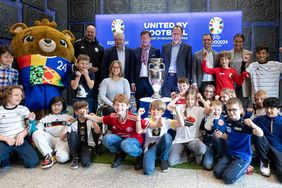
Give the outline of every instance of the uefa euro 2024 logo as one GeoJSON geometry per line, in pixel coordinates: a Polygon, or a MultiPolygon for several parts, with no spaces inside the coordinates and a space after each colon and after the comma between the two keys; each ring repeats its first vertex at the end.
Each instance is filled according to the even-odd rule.
{"type": "Polygon", "coordinates": [[[209,29],[212,34],[220,34],[222,32],[224,24],[222,19],[219,17],[214,17],[210,20],[209,25],[209,29]]]}
{"type": "Polygon", "coordinates": [[[119,19],[114,19],[116,20],[113,20],[111,28],[113,33],[120,32],[122,32],[123,34],[124,30],[124,25],[123,20],[119,19]]]}

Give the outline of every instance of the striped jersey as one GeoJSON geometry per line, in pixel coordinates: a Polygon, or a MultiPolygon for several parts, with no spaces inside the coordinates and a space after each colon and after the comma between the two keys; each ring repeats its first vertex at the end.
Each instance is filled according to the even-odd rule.
{"type": "Polygon", "coordinates": [[[25,128],[25,119],[27,119],[30,112],[28,108],[24,106],[20,105],[17,106],[13,108],[7,108],[3,106],[0,106],[0,134],[9,137],[14,138],[18,133],[22,132],[25,128]]]}
{"type": "Polygon", "coordinates": [[[280,75],[282,71],[282,63],[275,61],[268,61],[267,63],[263,64],[261,64],[257,62],[251,63],[246,69],[247,73],[248,71],[251,77],[252,93],[253,100],[255,93],[259,90],[264,90],[268,92],[269,97],[278,97],[279,95],[279,83],[280,75]]]}

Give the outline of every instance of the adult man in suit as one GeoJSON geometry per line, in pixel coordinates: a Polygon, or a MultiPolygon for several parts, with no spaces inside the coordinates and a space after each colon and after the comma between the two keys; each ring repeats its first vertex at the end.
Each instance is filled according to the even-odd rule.
{"type": "Polygon", "coordinates": [[[168,44],[163,45],[162,50],[162,57],[164,58],[165,68],[165,79],[164,84],[162,88],[162,96],[166,97],[170,97],[171,92],[174,92],[178,90],[177,85],[177,79],[182,77],[186,77],[190,81],[191,77],[192,55],[192,47],[189,45],[182,42],[183,30],[182,26],[177,25],[173,27],[172,32],[172,42],[168,44]]]}
{"type": "Polygon", "coordinates": [[[131,85],[132,91],[136,91],[136,97],[137,107],[139,107],[139,99],[143,97],[148,97],[152,96],[153,92],[153,90],[149,82],[148,77],[148,64],[150,63],[150,59],[153,58],[160,58],[160,50],[153,47],[150,42],[151,42],[151,34],[149,31],[145,30],[140,33],[141,39],[141,46],[139,47],[134,50],[136,59],[134,65],[133,67],[132,65],[133,78],[133,82],[131,85]]]}
{"type": "Polygon", "coordinates": [[[100,68],[102,61],[104,53],[104,48],[99,42],[96,38],[96,28],[92,25],[88,25],[86,28],[84,38],[76,40],[74,44],[75,55],[77,58],[80,54],[84,54],[89,56],[90,58],[90,66],[89,71],[91,71],[95,73],[95,84],[93,90],[94,91],[93,96],[93,110],[95,113],[97,108],[98,102],[98,91],[99,85],[101,81],[101,73],[100,68]]]}
{"type": "Polygon", "coordinates": [[[130,69],[131,71],[131,66],[133,66],[135,58],[134,59],[134,54],[133,50],[125,46],[125,40],[124,33],[118,31],[114,33],[114,36],[115,46],[112,47],[105,50],[105,52],[101,68],[101,72],[102,76],[103,79],[108,77],[109,75],[109,68],[111,63],[115,60],[119,60],[122,64],[123,76],[125,78],[131,83],[132,83],[130,69]]]}
{"type": "Polygon", "coordinates": [[[204,34],[202,38],[203,48],[195,53],[193,60],[192,71],[192,87],[196,88],[203,92],[204,88],[207,84],[210,84],[215,85],[215,81],[213,75],[203,73],[202,68],[202,61],[206,53],[207,55],[207,67],[210,68],[215,68],[218,64],[218,57],[217,52],[212,49],[212,46],[213,38],[211,34],[204,34]]]}

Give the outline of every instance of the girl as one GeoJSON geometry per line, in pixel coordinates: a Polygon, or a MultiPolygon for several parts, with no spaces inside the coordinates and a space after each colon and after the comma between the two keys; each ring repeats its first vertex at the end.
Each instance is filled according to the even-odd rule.
{"type": "Polygon", "coordinates": [[[52,98],[49,104],[49,114],[42,118],[36,126],[37,130],[33,131],[32,137],[33,141],[41,153],[44,157],[42,164],[42,168],[45,169],[50,168],[57,161],[61,163],[67,162],[69,159],[69,149],[67,141],[60,139],[60,135],[62,131],[73,119],[73,117],[65,113],[66,111],[66,104],[62,96],[57,96],[52,98]]]}
{"type": "MultiPolygon", "coordinates": [[[[180,125],[178,121],[169,119],[161,118],[166,109],[166,104],[161,100],[154,100],[150,105],[150,112],[152,118],[148,119],[150,123],[147,129],[142,129],[141,124],[140,126],[140,121],[137,121],[136,128],[137,133],[145,133],[144,155],[143,160],[143,169],[145,175],[152,175],[155,171],[155,162],[157,156],[160,160],[160,167],[162,172],[168,172],[168,155],[171,148],[172,141],[172,137],[167,132],[169,128],[175,127],[179,127],[180,125]]],[[[144,109],[140,108],[138,111],[137,118],[140,119],[142,114],[144,113],[144,109]]],[[[179,108],[176,108],[176,114],[179,114],[179,108]]]]}
{"type": "Polygon", "coordinates": [[[221,90],[220,95],[219,97],[218,94],[215,98],[220,100],[223,104],[223,107],[222,116],[226,118],[227,116],[226,105],[225,107],[227,100],[228,102],[228,99],[237,97],[236,96],[235,91],[231,89],[227,88],[225,88],[221,90]]]}
{"type": "Polygon", "coordinates": [[[205,116],[209,111],[209,105],[205,102],[200,94],[197,95],[197,91],[193,89],[188,89],[185,95],[186,107],[184,111],[180,112],[179,118],[180,124],[184,126],[176,128],[176,134],[169,157],[168,161],[170,166],[174,166],[174,165],[182,163],[186,161],[183,158],[185,148],[192,152],[196,159],[197,164],[200,164],[203,156],[206,151],[206,147],[204,143],[199,139],[199,127],[202,121],[205,116]],[[204,104],[205,108],[196,106],[197,104],[197,96],[200,101],[204,104]]]}
{"type": "MultiPolygon", "coordinates": [[[[210,104],[215,98],[215,88],[212,84],[208,84],[204,87],[203,96],[204,100],[208,103],[210,104]]],[[[204,107],[202,103],[198,104],[203,107],[204,107]]]]}
{"type": "Polygon", "coordinates": [[[268,95],[266,91],[264,90],[261,90],[257,91],[257,92],[254,97],[255,102],[254,109],[254,114],[253,112],[254,117],[252,118],[254,118],[261,115],[265,115],[266,113],[265,114],[265,109],[263,105],[263,103],[264,99],[268,98],[268,95]]]}
{"type": "Polygon", "coordinates": [[[27,137],[28,133],[28,123],[27,119],[31,121],[35,119],[35,115],[29,111],[27,107],[19,105],[24,97],[23,90],[21,86],[8,86],[4,92],[4,102],[3,106],[0,106],[0,161],[1,169],[9,169],[10,163],[10,153],[15,152],[23,162],[24,166],[27,168],[32,168],[37,165],[39,160],[36,152],[30,143],[27,137]]]}

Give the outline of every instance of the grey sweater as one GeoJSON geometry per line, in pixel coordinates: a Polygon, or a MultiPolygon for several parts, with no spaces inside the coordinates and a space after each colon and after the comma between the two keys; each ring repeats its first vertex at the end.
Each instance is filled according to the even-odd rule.
{"type": "Polygon", "coordinates": [[[130,99],[130,86],[128,80],[124,78],[120,78],[120,79],[116,81],[110,77],[103,80],[100,85],[99,92],[99,96],[102,102],[106,104],[106,105],[113,106],[113,104],[112,102],[114,98],[117,94],[126,94],[130,99]]]}

